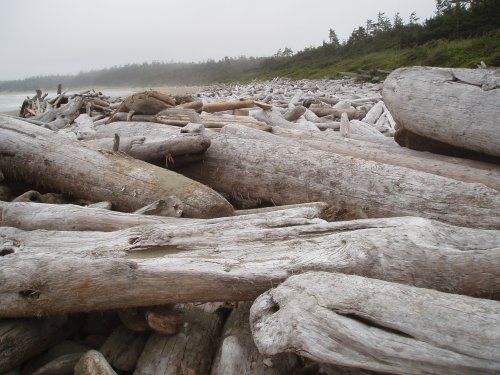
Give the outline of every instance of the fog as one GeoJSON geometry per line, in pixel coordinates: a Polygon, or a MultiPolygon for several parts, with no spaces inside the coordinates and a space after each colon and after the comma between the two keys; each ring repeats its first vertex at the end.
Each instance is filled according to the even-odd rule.
{"type": "Polygon", "coordinates": [[[354,28],[365,25],[366,19],[376,20],[378,12],[383,12],[391,19],[397,11],[407,21],[411,12],[415,11],[422,21],[432,16],[435,8],[435,0],[421,0],[417,2],[390,0],[327,1],[313,0],[285,0],[241,2],[225,0],[213,0],[182,2],[151,0],[132,1],[128,0],[88,0],[84,1],[52,0],[1,0],[0,5],[0,80],[20,79],[32,76],[54,74],[74,74],[83,71],[133,63],[157,61],[201,61],[209,59],[217,60],[226,56],[268,56],[274,54],[279,48],[290,47],[294,52],[310,46],[317,46],[328,39],[329,28],[334,29],[341,41],[348,38],[354,28]]]}

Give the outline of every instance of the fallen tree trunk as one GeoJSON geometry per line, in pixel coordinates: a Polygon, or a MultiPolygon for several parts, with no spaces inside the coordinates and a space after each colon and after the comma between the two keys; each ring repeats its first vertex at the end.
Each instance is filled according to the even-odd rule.
{"type": "MultiPolygon", "coordinates": [[[[335,137],[330,137],[324,134],[307,133],[274,128],[272,133],[279,135],[288,141],[293,140],[295,144],[310,147],[316,149],[355,157],[392,165],[409,168],[420,171],[471,183],[480,183],[500,191],[500,166],[495,164],[457,158],[417,151],[381,143],[335,137]]],[[[236,128],[231,128],[232,133],[241,137],[257,138],[247,131],[244,136],[236,132],[236,128]]]]}
{"type": "Polygon", "coordinates": [[[142,353],[134,373],[136,375],[148,375],[152,374],[159,375],[188,374],[209,374],[216,346],[214,344],[219,338],[224,320],[223,314],[219,311],[212,312],[203,310],[203,306],[186,306],[185,311],[185,319],[187,323],[177,335],[168,336],[152,333],[142,353]]]}
{"type": "Polygon", "coordinates": [[[293,276],[276,288],[259,297],[252,306],[250,319],[254,340],[260,351],[268,356],[284,352],[295,352],[319,362],[347,366],[358,367],[369,370],[399,374],[491,374],[500,372],[500,302],[450,294],[351,275],[319,272],[310,272],[293,276]]]}
{"type": "Polygon", "coordinates": [[[178,174],[120,154],[100,151],[47,130],[21,121],[3,119],[0,123],[0,168],[5,175],[14,180],[18,179],[52,188],[62,192],[93,201],[110,201],[118,210],[133,211],[161,198],[172,195],[180,199],[184,205],[183,212],[186,217],[198,217],[203,218],[232,215],[233,210],[229,203],[221,196],[209,188],[178,174]]]}
{"type": "Polygon", "coordinates": [[[310,110],[318,116],[323,117],[328,115],[332,115],[337,118],[341,117],[342,113],[346,113],[350,121],[351,120],[355,119],[360,120],[365,117],[366,113],[361,110],[349,108],[335,108],[330,106],[318,105],[314,104],[309,107],[310,110]]]}
{"type": "Polygon", "coordinates": [[[500,149],[498,141],[500,137],[500,129],[496,115],[500,98],[500,70],[435,68],[426,67],[398,68],[386,78],[383,93],[384,102],[399,126],[422,136],[431,138],[452,145],[500,157],[500,149]]]}
{"type": "Polygon", "coordinates": [[[332,205],[337,211],[338,217],[377,217],[415,215],[441,220],[458,225],[488,228],[500,228],[500,192],[479,184],[466,183],[410,169],[334,153],[270,142],[236,138],[221,133],[212,139],[203,164],[185,168],[183,173],[220,191],[280,205],[317,201],[323,201],[332,205]]]}
{"type": "Polygon", "coordinates": [[[177,226],[182,225],[190,225],[194,223],[216,224],[226,222],[231,226],[236,226],[238,222],[246,222],[250,220],[265,220],[281,218],[327,218],[329,205],[319,202],[301,205],[273,207],[259,210],[244,210],[236,211],[235,214],[243,217],[225,217],[213,219],[194,220],[190,219],[138,214],[132,214],[113,211],[105,209],[85,207],[68,204],[45,204],[29,202],[0,202],[0,226],[7,227],[14,227],[25,230],[35,230],[40,229],[62,231],[113,231],[141,225],[164,224],[177,226]]]}
{"type": "Polygon", "coordinates": [[[223,102],[203,103],[203,107],[202,110],[210,113],[222,111],[239,109],[256,107],[257,106],[265,109],[269,109],[272,107],[265,103],[261,103],[250,99],[245,100],[239,100],[235,101],[223,102]]]}
{"type": "Polygon", "coordinates": [[[0,322],[0,372],[3,373],[21,364],[30,358],[42,352],[52,345],[65,338],[74,332],[74,320],[64,316],[55,316],[57,317],[30,319],[20,319],[4,320],[0,322]]]}
{"type": "Polygon", "coordinates": [[[240,302],[233,310],[225,323],[220,342],[211,370],[211,375],[224,375],[228,374],[251,375],[287,375],[296,373],[299,367],[299,363],[298,359],[294,354],[288,353],[267,358],[260,354],[254,343],[250,330],[249,318],[251,302],[240,302]]]}
{"type": "Polygon", "coordinates": [[[237,223],[206,224],[142,226],[115,232],[85,232],[22,231],[14,228],[0,228],[2,244],[2,261],[0,265],[0,317],[25,316],[167,304],[171,303],[250,300],[291,275],[309,270],[318,270],[360,274],[370,277],[458,293],[494,297],[500,296],[500,285],[497,278],[500,261],[500,236],[498,231],[463,228],[419,218],[370,219],[346,222],[327,223],[318,219],[282,218],[255,220],[248,219],[237,223]]]}
{"type": "MultiPolygon", "coordinates": [[[[118,150],[125,153],[134,158],[155,164],[165,164],[166,158],[171,157],[188,154],[195,154],[206,151],[210,144],[210,138],[204,134],[184,133],[180,133],[166,139],[141,137],[125,138],[119,138],[118,150]]],[[[96,148],[113,151],[115,147],[115,138],[100,138],[102,139],[92,140],[85,142],[96,148]]]]}
{"type": "Polygon", "coordinates": [[[119,121],[108,124],[96,126],[95,130],[96,130],[95,138],[99,139],[102,138],[113,138],[117,133],[119,137],[147,137],[156,138],[160,137],[168,138],[180,134],[180,130],[179,127],[156,123],[148,122],[133,122],[119,121]]]}

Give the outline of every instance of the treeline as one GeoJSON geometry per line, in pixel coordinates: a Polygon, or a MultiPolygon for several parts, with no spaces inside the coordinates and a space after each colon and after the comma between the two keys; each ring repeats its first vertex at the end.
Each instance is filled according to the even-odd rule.
{"type": "Polygon", "coordinates": [[[31,90],[38,87],[55,88],[59,82],[65,87],[142,86],[169,85],[192,85],[212,83],[218,81],[237,80],[247,71],[259,68],[264,58],[260,58],[240,56],[241,57],[226,57],[218,61],[212,60],[196,63],[168,63],[155,61],[136,64],[130,64],[80,73],[76,75],[57,75],[32,77],[20,80],[0,82],[0,90],[8,91],[17,90],[31,90]]]}

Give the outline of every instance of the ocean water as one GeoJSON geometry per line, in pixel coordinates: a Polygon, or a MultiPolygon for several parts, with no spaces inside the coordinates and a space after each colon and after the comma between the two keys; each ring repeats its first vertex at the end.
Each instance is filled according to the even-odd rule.
{"type": "MultiPolygon", "coordinates": [[[[35,94],[34,90],[30,92],[20,92],[12,93],[0,92],[0,113],[3,112],[19,111],[24,100],[28,97],[33,97],[35,94]]],[[[105,89],[97,90],[108,96],[127,96],[135,92],[140,91],[140,89],[125,88],[121,89],[105,89]]],[[[48,91],[48,97],[52,98],[56,96],[56,91],[48,91]]],[[[71,91],[71,90],[67,92],[69,94],[76,93],[84,90],[79,90],[71,91]]]]}

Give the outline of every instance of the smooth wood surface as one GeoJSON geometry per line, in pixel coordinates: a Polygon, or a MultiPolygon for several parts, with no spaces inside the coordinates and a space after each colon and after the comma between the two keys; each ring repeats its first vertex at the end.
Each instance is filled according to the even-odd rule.
{"type": "Polygon", "coordinates": [[[258,297],[251,309],[250,321],[255,343],[262,353],[271,355],[286,351],[299,353],[318,362],[363,368],[369,370],[399,374],[491,374],[500,372],[500,302],[446,293],[352,275],[318,272],[311,272],[291,277],[279,286],[258,297]]]}
{"type": "Polygon", "coordinates": [[[384,84],[383,94],[384,102],[399,126],[422,136],[428,137],[448,144],[500,157],[500,127],[498,123],[498,104],[500,100],[500,69],[460,69],[425,67],[398,68],[388,76],[384,84]]]}
{"type": "Polygon", "coordinates": [[[183,214],[187,217],[214,217],[231,215],[234,209],[224,198],[211,189],[174,172],[117,153],[98,150],[23,121],[2,118],[0,122],[0,168],[5,175],[12,179],[17,179],[51,188],[55,190],[93,201],[110,201],[118,210],[131,212],[166,196],[175,195],[184,203],[183,214]]]}
{"type": "Polygon", "coordinates": [[[344,272],[456,293],[492,297],[500,296],[498,273],[500,262],[500,236],[498,231],[457,227],[422,218],[403,218],[371,219],[328,223],[319,219],[291,218],[256,219],[249,216],[238,216],[246,220],[213,224],[198,223],[185,226],[158,225],[141,226],[116,232],[84,232],[24,231],[13,228],[0,228],[0,238],[4,247],[0,271],[1,317],[34,316],[50,314],[200,301],[235,301],[250,300],[293,274],[313,270],[344,272]]]}

